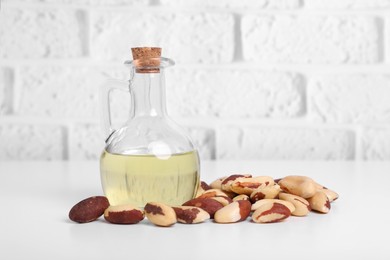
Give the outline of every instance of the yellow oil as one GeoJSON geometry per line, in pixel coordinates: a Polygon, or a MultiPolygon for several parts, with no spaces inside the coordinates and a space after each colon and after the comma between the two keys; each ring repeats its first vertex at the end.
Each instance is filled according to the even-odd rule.
{"type": "Polygon", "coordinates": [[[111,205],[116,205],[130,203],[136,206],[142,207],[148,202],[154,201],[161,202],[171,205],[180,205],[194,196],[199,182],[199,162],[197,152],[195,151],[167,156],[141,155],[125,155],[111,154],[104,150],[100,161],[102,185],[105,195],[109,200],[111,205]]]}

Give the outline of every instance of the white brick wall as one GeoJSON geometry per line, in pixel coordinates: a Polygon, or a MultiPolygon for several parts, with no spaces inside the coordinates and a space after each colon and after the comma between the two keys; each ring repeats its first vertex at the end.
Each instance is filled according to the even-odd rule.
{"type": "Polygon", "coordinates": [[[97,88],[99,85],[99,79],[97,73],[87,67],[71,67],[37,66],[35,67],[22,67],[19,71],[20,102],[15,105],[16,114],[21,115],[47,117],[89,117],[98,115],[98,95],[97,88]]]}
{"type": "Polygon", "coordinates": [[[53,126],[41,124],[39,125],[13,123],[15,124],[0,124],[0,141],[1,145],[0,154],[0,158],[4,159],[23,160],[60,160],[64,158],[65,151],[64,134],[61,126],[53,126]]]}
{"type": "Polygon", "coordinates": [[[339,75],[331,74],[311,78],[308,87],[309,110],[313,119],[319,119],[327,122],[344,123],[390,123],[390,74],[386,75],[361,74],[345,75],[339,75]]]}
{"type": "Polygon", "coordinates": [[[82,24],[84,19],[83,14],[79,12],[69,10],[43,9],[9,8],[4,7],[1,11],[0,22],[0,58],[13,59],[55,58],[69,58],[82,56],[85,42],[83,42],[86,32],[82,24]]]}
{"type": "Polygon", "coordinates": [[[369,127],[364,130],[362,140],[363,152],[364,150],[363,158],[366,160],[390,160],[390,128],[383,128],[369,127]]]}
{"type": "Polygon", "coordinates": [[[167,88],[168,102],[168,108],[172,115],[189,116],[209,116],[225,118],[259,118],[266,117],[287,118],[299,116],[303,112],[304,102],[304,97],[302,81],[300,75],[284,72],[277,72],[253,70],[231,70],[233,69],[217,70],[188,70],[180,69],[168,74],[167,79],[170,84],[167,88]],[[176,102],[180,100],[183,102],[176,102]]]}
{"type": "Polygon", "coordinates": [[[301,6],[300,0],[242,0],[238,1],[226,0],[219,0],[215,1],[205,0],[159,0],[164,5],[172,6],[191,7],[210,7],[221,8],[225,7],[232,8],[239,8],[272,9],[292,9],[297,8],[301,6]]]}
{"type": "Polygon", "coordinates": [[[56,4],[68,4],[87,5],[112,6],[120,6],[124,5],[129,6],[143,6],[141,5],[147,6],[150,2],[150,0],[2,0],[6,3],[28,4],[32,3],[37,4],[41,3],[56,4]]]}
{"type": "Polygon", "coordinates": [[[351,9],[355,9],[376,8],[389,8],[390,6],[390,1],[388,0],[325,0],[327,1],[319,0],[307,0],[306,3],[306,7],[309,8],[327,8],[332,9],[336,8],[351,9]]]}
{"type": "Polygon", "coordinates": [[[122,61],[125,57],[129,57],[129,46],[163,46],[165,55],[169,57],[176,57],[176,62],[199,62],[210,63],[229,62],[232,60],[234,47],[233,24],[233,18],[231,14],[187,13],[175,13],[173,12],[155,13],[123,11],[118,10],[114,12],[108,11],[91,12],[91,57],[102,60],[113,60],[122,61]],[[115,49],[111,44],[115,42],[115,49]]]}
{"type": "Polygon", "coordinates": [[[218,159],[236,159],[259,160],[348,160],[354,158],[354,134],[348,130],[328,129],[318,129],[295,127],[267,127],[263,126],[253,127],[243,127],[227,126],[219,130],[218,149],[218,159]]]}
{"type": "Polygon", "coordinates": [[[69,143],[69,160],[81,160],[85,159],[89,160],[94,159],[98,159],[102,152],[102,148],[104,145],[105,138],[100,130],[100,125],[79,123],[80,124],[76,124],[70,128],[69,143]]]}
{"type": "MultiPolygon", "coordinates": [[[[168,111],[174,119],[185,127],[196,144],[203,159],[229,160],[234,159],[275,160],[390,160],[390,0],[195,0],[3,0],[0,12],[0,160],[97,160],[103,148],[105,138],[100,130],[98,95],[99,87],[107,77],[126,79],[129,71],[122,65],[124,60],[131,59],[130,50],[131,46],[156,45],[163,47],[163,55],[174,59],[178,65],[167,70],[166,85],[168,111]]],[[[114,92],[112,109],[115,125],[123,123],[129,111],[129,97],[120,92],[114,92]]]]}
{"type": "Polygon", "coordinates": [[[316,15],[294,16],[278,15],[274,16],[254,15],[244,15],[242,22],[243,50],[245,59],[254,61],[265,62],[312,63],[328,64],[349,63],[371,63],[376,62],[380,59],[379,54],[380,45],[379,38],[378,21],[373,16],[361,17],[360,15],[348,16],[332,16],[316,15]]]}
{"type": "Polygon", "coordinates": [[[12,83],[12,73],[10,69],[4,68],[0,68],[0,116],[3,114],[7,114],[11,112],[12,106],[11,99],[12,101],[12,90],[10,86],[12,83]]]}

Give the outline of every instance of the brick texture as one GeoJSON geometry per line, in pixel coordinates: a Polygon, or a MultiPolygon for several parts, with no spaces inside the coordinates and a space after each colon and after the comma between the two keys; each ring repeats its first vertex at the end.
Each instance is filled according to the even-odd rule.
{"type": "MultiPolygon", "coordinates": [[[[389,54],[390,46],[390,37],[384,37],[384,50],[385,50],[383,54],[386,64],[390,64],[390,52],[389,54]]],[[[390,15],[388,15],[384,25],[385,27],[385,31],[384,35],[390,35],[390,15]]]]}
{"type": "Polygon", "coordinates": [[[159,0],[163,5],[176,6],[184,6],[221,8],[244,8],[277,9],[293,9],[297,8],[301,6],[301,0],[239,0],[241,1],[223,0],[214,1],[206,0],[159,0]]]}
{"type": "MultiPolygon", "coordinates": [[[[301,76],[295,73],[248,70],[211,70],[167,69],[166,90],[168,111],[171,116],[191,116],[236,117],[262,117],[285,118],[300,116],[305,110],[304,88],[301,76]]],[[[92,117],[97,118],[100,114],[99,89],[109,77],[124,79],[128,72],[126,68],[76,67],[59,67],[42,66],[38,67],[25,67],[20,70],[21,86],[21,99],[15,110],[18,114],[57,117],[92,117]],[[72,100],[70,106],[68,100],[72,100]],[[39,100],[46,100],[40,103],[39,100]]],[[[130,106],[130,94],[115,89],[111,94],[111,112],[115,125],[121,124],[128,117],[130,106]]]]}
{"type": "Polygon", "coordinates": [[[21,77],[21,101],[17,108],[17,113],[25,115],[34,115],[54,117],[83,117],[98,116],[98,95],[97,86],[103,82],[98,80],[98,75],[88,68],[73,68],[51,67],[30,67],[23,69],[21,77]],[[68,103],[71,99],[71,105],[68,103]],[[90,75],[87,77],[84,75],[90,75]]]}
{"type": "Polygon", "coordinates": [[[170,114],[174,115],[189,116],[209,116],[229,118],[248,117],[294,117],[300,115],[304,110],[304,104],[305,102],[303,94],[304,86],[300,76],[293,73],[263,71],[231,70],[180,70],[167,71],[167,98],[168,110],[170,114]]]}
{"type": "Polygon", "coordinates": [[[86,34],[83,25],[83,17],[81,12],[73,11],[73,12],[57,10],[13,9],[3,9],[0,18],[0,58],[13,59],[50,58],[60,58],[79,57],[83,55],[84,45],[82,37],[86,34]]]}
{"type": "MultiPolygon", "coordinates": [[[[202,160],[232,160],[236,159],[287,160],[390,160],[389,142],[390,116],[390,36],[390,0],[134,0],[2,0],[0,19],[0,143],[0,160],[98,160],[104,146],[104,138],[99,123],[102,110],[98,95],[108,78],[129,79],[129,70],[122,63],[132,58],[130,48],[141,46],[159,46],[163,48],[163,56],[173,59],[178,65],[166,70],[166,94],[168,114],[187,129],[199,150],[202,160]]],[[[113,128],[117,129],[128,119],[130,107],[130,93],[114,89],[110,96],[113,128]]]]}
{"type": "Polygon", "coordinates": [[[161,46],[163,49],[163,56],[170,57],[179,62],[205,62],[209,63],[228,62],[232,60],[234,47],[233,43],[233,27],[234,25],[233,16],[228,14],[186,14],[164,13],[116,12],[94,12],[91,16],[91,56],[95,59],[122,60],[130,57],[130,50],[131,46],[161,46]]]}
{"type": "Polygon", "coordinates": [[[254,15],[245,15],[242,20],[242,36],[243,52],[245,60],[268,62],[266,61],[277,62],[334,64],[343,63],[372,63],[380,60],[380,44],[379,40],[380,34],[378,20],[372,17],[350,16],[317,16],[310,15],[298,17],[296,16],[276,16],[254,15]]]}
{"type": "Polygon", "coordinates": [[[215,159],[216,155],[215,153],[216,139],[215,131],[213,129],[202,127],[191,127],[187,126],[187,131],[195,146],[198,151],[200,159],[203,160],[210,160],[215,159]]]}
{"type": "Polygon", "coordinates": [[[89,5],[94,6],[98,5],[129,6],[144,6],[148,5],[152,1],[148,0],[2,0],[5,2],[3,3],[22,4],[47,4],[68,4],[85,5],[89,5]]]}
{"type": "Polygon", "coordinates": [[[309,80],[308,93],[310,119],[315,120],[320,120],[325,122],[340,123],[390,123],[390,104],[389,100],[390,94],[390,75],[385,75],[351,74],[353,75],[326,75],[314,77],[309,80]]]}
{"type": "Polygon", "coordinates": [[[49,66],[40,66],[36,67],[23,67],[20,72],[20,81],[21,95],[20,102],[16,108],[16,113],[20,115],[31,115],[53,117],[92,117],[96,118],[100,115],[99,98],[99,89],[104,83],[107,78],[114,77],[122,72],[123,68],[114,69],[110,68],[108,69],[93,67],[75,66],[77,67],[49,66]]]}
{"type": "Polygon", "coordinates": [[[100,156],[104,149],[105,143],[105,138],[101,129],[99,125],[89,124],[77,124],[70,128],[69,135],[69,141],[70,145],[69,150],[69,160],[96,160],[100,158],[100,156]]]}
{"type": "Polygon", "coordinates": [[[58,126],[44,125],[18,124],[0,124],[0,161],[13,160],[60,160],[64,159],[64,154],[63,150],[64,144],[63,140],[64,132],[62,128],[58,126]]]}
{"type": "Polygon", "coordinates": [[[270,127],[224,127],[219,130],[219,134],[217,142],[217,159],[266,160],[347,160],[354,159],[354,135],[351,131],[340,130],[308,128],[270,127]]]}
{"type": "Polygon", "coordinates": [[[390,6],[390,1],[388,0],[329,0],[325,1],[321,0],[305,0],[305,5],[307,8],[328,9],[340,9],[338,8],[347,9],[356,9],[377,8],[389,8],[390,6]]]}
{"type": "Polygon", "coordinates": [[[12,97],[13,99],[12,90],[12,82],[13,77],[12,72],[10,69],[6,68],[0,68],[0,115],[8,114],[11,112],[12,108],[12,97]]]}
{"type": "Polygon", "coordinates": [[[390,128],[371,127],[367,128],[363,131],[362,143],[363,159],[366,160],[390,160],[390,128]]]}

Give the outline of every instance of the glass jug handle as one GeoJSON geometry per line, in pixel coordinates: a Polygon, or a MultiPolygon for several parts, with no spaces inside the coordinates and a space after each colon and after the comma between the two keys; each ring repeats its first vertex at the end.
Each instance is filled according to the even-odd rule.
{"type": "Polygon", "coordinates": [[[100,95],[101,112],[102,120],[101,120],[104,133],[107,138],[115,131],[112,127],[111,115],[110,108],[110,94],[112,90],[117,89],[127,92],[131,91],[130,90],[130,86],[131,82],[130,80],[125,80],[109,79],[101,88],[100,95]]]}

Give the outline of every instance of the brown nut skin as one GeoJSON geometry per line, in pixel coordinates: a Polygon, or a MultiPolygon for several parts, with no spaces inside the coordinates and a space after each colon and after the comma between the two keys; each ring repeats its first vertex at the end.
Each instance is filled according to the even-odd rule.
{"type": "Polygon", "coordinates": [[[223,204],[213,199],[209,198],[197,198],[190,200],[182,204],[182,206],[192,206],[201,208],[207,212],[210,216],[210,218],[214,218],[214,216],[215,212],[223,207],[223,204]]]}
{"type": "Polygon", "coordinates": [[[220,178],[219,178],[210,183],[209,187],[210,186],[213,189],[221,189],[221,185],[225,178],[227,178],[227,176],[225,176],[220,178]]]}
{"type": "Polygon", "coordinates": [[[213,199],[219,202],[224,206],[225,206],[233,202],[233,199],[229,198],[231,197],[221,196],[218,196],[210,198],[213,199]]]}
{"type": "Polygon", "coordinates": [[[246,219],[249,215],[251,211],[251,203],[247,200],[240,200],[238,201],[232,202],[232,203],[220,209],[215,213],[214,217],[214,221],[218,223],[234,223],[242,221],[246,219]]]}
{"type": "Polygon", "coordinates": [[[94,196],[85,199],[77,203],[77,204],[73,206],[69,212],[69,219],[75,222],[82,223],[87,223],[95,220],[99,218],[104,213],[105,209],[109,207],[109,202],[107,198],[103,196],[94,196]]]}
{"type": "Polygon", "coordinates": [[[176,214],[178,222],[186,224],[195,224],[203,222],[208,219],[210,219],[210,215],[204,210],[200,208],[196,207],[188,206],[179,206],[177,207],[173,207],[174,210],[176,214]]]}
{"type": "Polygon", "coordinates": [[[329,212],[331,208],[331,205],[329,200],[326,194],[321,191],[317,191],[314,196],[308,199],[308,201],[312,210],[320,213],[324,213],[325,214],[329,212]]]}
{"type": "Polygon", "coordinates": [[[206,191],[199,185],[195,195],[195,197],[197,197],[201,195],[206,191]]]}
{"type": "Polygon", "coordinates": [[[206,183],[207,182],[201,181],[199,184],[195,197],[199,197],[201,195],[206,191],[212,188],[206,183]]]}
{"type": "Polygon", "coordinates": [[[278,179],[274,179],[274,181],[277,185],[278,183],[282,178],[276,178],[278,179]]]}
{"type": "Polygon", "coordinates": [[[221,190],[217,189],[210,189],[206,191],[205,191],[200,195],[196,198],[208,198],[220,196],[228,197],[226,193],[221,190]]]}
{"type": "Polygon", "coordinates": [[[311,178],[305,176],[301,176],[291,175],[285,177],[278,182],[278,184],[282,190],[288,193],[296,195],[306,199],[312,197],[316,193],[317,189],[317,187],[315,183],[311,178]]]}
{"type": "Polygon", "coordinates": [[[206,182],[202,181],[200,183],[200,187],[204,188],[203,189],[203,190],[208,191],[206,190],[212,189],[206,182]]]}
{"type": "Polygon", "coordinates": [[[295,209],[295,207],[291,202],[283,200],[277,199],[264,199],[262,200],[257,201],[253,204],[252,205],[251,210],[254,211],[255,211],[259,208],[265,204],[273,203],[277,203],[282,204],[287,207],[290,211],[291,212],[293,212],[295,209]]]}
{"type": "Polygon", "coordinates": [[[146,204],[144,208],[145,214],[149,221],[158,226],[165,227],[171,226],[177,222],[177,219],[176,214],[173,208],[169,206],[162,203],[154,202],[150,202],[146,204]]]}
{"type": "Polygon", "coordinates": [[[330,202],[332,202],[338,199],[339,195],[334,191],[330,189],[329,189],[323,185],[318,183],[314,181],[314,184],[318,192],[319,191],[320,191],[326,194],[330,202]]]}
{"type": "Polygon", "coordinates": [[[222,192],[226,193],[227,196],[232,199],[233,198],[236,196],[237,196],[237,194],[233,192],[224,191],[222,192]]]}
{"type": "Polygon", "coordinates": [[[258,176],[256,177],[240,177],[236,179],[231,183],[230,187],[231,191],[232,191],[238,194],[245,194],[249,196],[254,190],[261,187],[272,186],[274,185],[274,181],[272,177],[266,176],[258,176]]]}
{"type": "Polygon", "coordinates": [[[284,205],[279,203],[275,203],[271,202],[272,203],[267,203],[258,208],[252,215],[252,220],[256,223],[272,223],[279,222],[289,217],[291,214],[290,210],[284,205]]]}
{"type": "Polygon", "coordinates": [[[112,206],[109,207],[105,210],[104,215],[105,220],[111,223],[116,224],[134,224],[138,223],[144,219],[144,212],[141,210],[131,205],[127,204],[126,205],[122,205],[112,206]]]}
{"type": "Polygon", "coordinates": [[[294,205],[295,209],[296,210],[292,211],[291,215],[296,216],[306,216],[311,210],[311,208],[309,202],[305,199],[301,197],[292,194],[284,193],[280,193],[279,195],[279,199],[284,200],[290,202],[294,205]]]}
{"type": "Polygon", "coordinates": [[[249,202],[250,198],[248,195],[242,194],[240,195],[238,195],[233,198],[233,201],[244,200],[248,200],[249,202]]]}
{"type": "Polygon", "coordinates": [[[225,196],[217,196],[215,197],[210,197],[210,199],[213,199],[219,202],[224,206],[225,206],[233,202],[234,201],[230,198],[225,196]]]}
{"type": "Polygon", "coordinates": [[[328,198],[330,202],[332,202],[338,199],[339,197],[338,193],[335,192],[335,191],[325,188],[322,189],[318,191],[320,191],[324,193],[325,193],[328,198]]]}
{"type": "Polygon", "coordinates": [[[253,176],[250,174],[234,174],[227,177],[222,181],[221,185],[221,189],[224,191],[228,192],[232,192],[231,188],[230,186],[232,182],[238,178],[248,178],[253,176]]]}
{"type": "Polygon", "coordinates": [[[250,199],[252,203],[254,203],[259,200],[264,199],[273,199],[277,198],[278,194],[280,193],[280,189],[279,185],[272,185],[274,186],[261,187],[254,190],[250,195],[250,199]]]}

